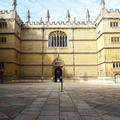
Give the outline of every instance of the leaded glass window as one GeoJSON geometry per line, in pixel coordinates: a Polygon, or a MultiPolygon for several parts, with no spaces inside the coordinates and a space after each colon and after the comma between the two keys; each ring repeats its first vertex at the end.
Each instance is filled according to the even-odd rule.
{"type": "Polygon", "coordinates": [[[49,39],[49,44],[48,42],[50,48],[51,47],[67,47],[68,45],[67,41],[68,43],[67,38],[67,36],[64,32],[60,31],[55,31],[51,33],[50,32],[49,39]]]}

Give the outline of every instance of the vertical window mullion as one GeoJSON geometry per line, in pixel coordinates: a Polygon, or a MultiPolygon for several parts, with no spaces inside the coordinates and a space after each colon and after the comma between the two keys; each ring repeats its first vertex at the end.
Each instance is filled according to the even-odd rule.
{"type": "Polygon", "coordinates": [[[61,35],[61,47],[63,47],[63,35],[61,35]]]}
{"type": "Polygon", "coordinates": [[[48,40],[49,44],[49,48],[51,45],[50,44],[51,40],[51,36],[49,36],[49,42],[48,40]]]}
{"type": "Polygon", "coordinates": [[[54,35],[53,45],[55,48],[55,37],[54,35]]]}
{"type": "Polygon", "coordinates": [[[50,47],[52,47],[52,36],[50,36],[50,47]]]}
{"type": "Polygon", "coordinates": [[[64,46],[64,34],[63,36],[63,48],[64,46]]]}

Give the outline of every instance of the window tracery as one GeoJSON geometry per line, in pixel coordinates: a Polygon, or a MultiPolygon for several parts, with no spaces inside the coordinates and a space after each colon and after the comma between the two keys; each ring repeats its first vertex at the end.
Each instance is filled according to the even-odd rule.
{"type": "Polygon", "coordinates": [[[55,31],[51,33],[50,32],[49,39],[49,47],[67,47],[67,43],[68,45],[67,40],[67,36],[64,32],[60,31],[55,31]]]}

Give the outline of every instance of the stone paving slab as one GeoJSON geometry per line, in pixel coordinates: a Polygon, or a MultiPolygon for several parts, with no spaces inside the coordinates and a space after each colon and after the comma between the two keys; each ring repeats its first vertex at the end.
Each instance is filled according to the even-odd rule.
{"type": "Polygon", "coordinates": [[[46,103],[46,104],[51,105],[58,105],[59,104],[59,100],[57,99],[48,99],[46,103]]]}
{"type": "Polygon", "coordinates": [[[32,104],[28,107],[31,108],[41,108],[44,104],[39,103],[37,104],[32,104]]]}
{"type": "Polygon", "coordinates": [[[64,83],[64,92],[60,92],[60,84],[58,83],[22,83],[20,84],[0,84],[0,120],[120,120],[120,85],[110,84],[99,84],[79,83],[64,83]]]}
{"type": "MultiPolygon", "coordinates": [[[[102,118],[98,117],[86,116],[81,116],[81,120],[104,120],[102,118]]],[[[114,120],[114,119],[113,118],[113,120],[114,120]]]]}
{"type": "Polygon", "coordinates": [[[48,98],[38,98],[33,102],[45,102],[47,99],[48,98]]]}
{"type": "Polygon", "coordinates": [[[45,105],[43,108],[43,110],[48,111],[46,110],[51,111],[58,111],[59,110],[59,106],[57,105],[45,105]]]}
{"type": "Polygon", "coordinates": [[[60,120],[81,120],[80,116],[79,115],[77,112],[60,112],[60,120]]]}
{"type": "Polygon", "coordinates": [[[36,120],[38,116],[35,114],[30,114],[32,115],[28,114],[30,115],[20,115],[13,120],[36,120]]]}
{"type": "Polygon", "coordinates": [[[83,103],[85,104],[75,104],[78,110],[79,109],[91,109],[91,107],[87,104],[83,103]]]}
{"type": "Polygon", "coordinates": [[[40,102],[36,101],[38,102],[35,101],[31,104],[34,105],[43,106],[45,102],[40,102]]]}
{"type": "Polygon", "coordinates": [[[26,112],[40,112],[41,109],[37,107],[35,108],[27,108],[23,111],[26,112]]]}
{"type": "Polygon", "coordinates": [[[60,112],[76,112],[77,111],[75,107],[60,107],[60,112]]]}
{"type": "Polygon", "coordinates": [[[40,112],[36,112],[28,111],[23,111],[23,113],[22,111],[20,115],[36,115],[36,116],[40,114],[40,112]]]}
{"type": "Polygon", "coordinates": [[[93,116],[95,117],[99,114],[97,112],[92,109],[82,109],[78,110],[78,111],[81,116],[93,116]]]}
{"type": "Polygon", "coordinates": [[[40,114],[42,116],[59,116],[59,111],[41,111],[40,114]]]}
{"type": "Polygon", "coordinates": [[[120,117],[111,116],[107,115],[105,115],[101,117],[105,120],[120,120],[120,117]]]}
{"type": "Polygon", "coordinates": [[[38,116],[40,117],[36,120],[59,120],[59,116],[38,116]]]}

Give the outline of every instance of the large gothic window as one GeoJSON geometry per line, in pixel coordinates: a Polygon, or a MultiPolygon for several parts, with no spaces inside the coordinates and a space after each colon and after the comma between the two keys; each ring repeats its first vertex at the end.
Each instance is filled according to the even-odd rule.
{"type": "Polygon", "coordinates": [[[50,32],[49,39],[49,47],[67,47],[67,36],[64,32],[60,31],[55,31],[51,33],[50,32]]]}

